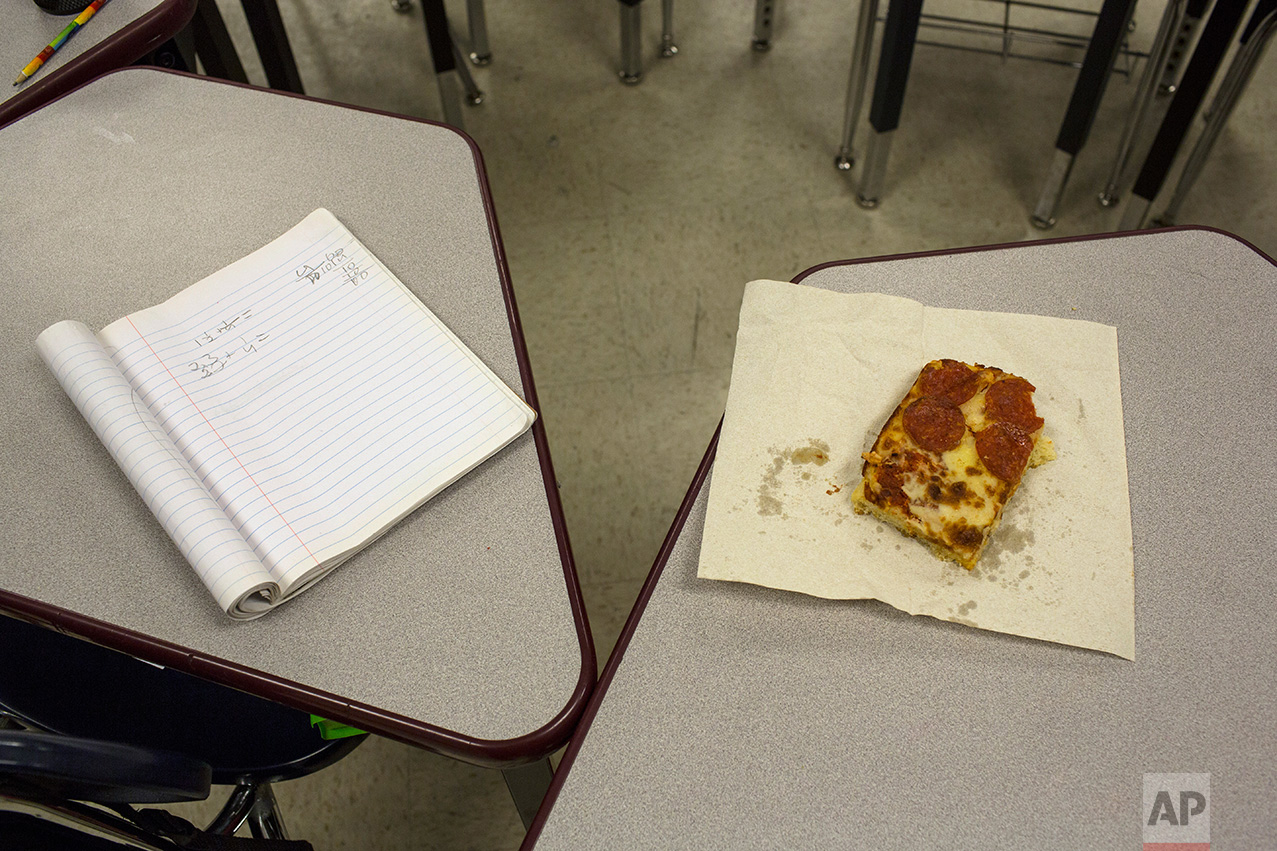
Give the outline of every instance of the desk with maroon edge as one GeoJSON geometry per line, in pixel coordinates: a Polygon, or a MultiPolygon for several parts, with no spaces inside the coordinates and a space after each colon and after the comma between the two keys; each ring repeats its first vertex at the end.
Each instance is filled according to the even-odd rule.
{"type": "Polygon", "coordinates": [[[1134,660],[907,615],[879,603],[831,601],[695,576],[715,448],[712,442],[524,844],[524,849],[957,848],[1138,848],[1152,811],[1143,803],[1145,773],[1209,774],[1209,835],[1222,847],[1264,847],[1277,835],[1277,581],[1272,570],[1277,471],[1277,331],[1277,268],[1255,248],[1219,231],[1182,229],[829,264],[801,274],[798,283],[835,290],[885,292],[943,307],[1031,313],[1104,322],[1117,326],[1135,554],[1136,656],[1134,660]]]}
{"type": "Polygon", "coordinates": [[[536,395],[480,153],[470,138],[447,126],[177,73],[135,67],[105,75],[1,129],[6,165],[0,208],[6,302],[0,416],[0,610],[128,653],[456,758],[503,769],[528,820],[549,781],[548,755],[567,741],[594,683],[595,664],[542,422],[421,508],[302,595],[254,622],[232,622],[218,607],[39,358],[33,341],[42,329],[61,319],[76,318],[95,328],[166,298],[267,243],[320,206],[327,207],[502,379],[536,408],[536,395]]]}

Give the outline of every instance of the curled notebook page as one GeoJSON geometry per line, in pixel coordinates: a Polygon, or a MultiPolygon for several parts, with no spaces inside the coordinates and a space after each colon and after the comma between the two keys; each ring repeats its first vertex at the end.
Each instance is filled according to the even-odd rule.
{"type": "Polygon", "coordinates": [[[219,606],[239,620],[257,617],[269,610],[278,587],[256,554],[205,487],[89,328],[76,321],[62,321],[45,330],[37,339],[37,348],[47,365],[158,520],[217,600],[219,606]]]}

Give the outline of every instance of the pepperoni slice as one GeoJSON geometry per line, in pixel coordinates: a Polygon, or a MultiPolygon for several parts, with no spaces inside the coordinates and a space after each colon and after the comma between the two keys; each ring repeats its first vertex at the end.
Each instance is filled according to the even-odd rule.
{"type": "Polygon", "coordinates": [[[1002,480],[1012,484],[1019,481],[1024,471],[1033,448],[1033,442],[1026,432],[1019,426],[1008,422],[995,422],[974,435],[978,455],[990,473],[1002,480]]]}
{"type": "Polygon", "coordinates": [[[1044,420],[1037,416],[1032,396],[1035,387],[1023,378],[1011,377],[995,382],[986,390],[985,401],[985,414],[988,419],[998,422],[1004,422],[1018,426],[1027,433],[1032,433],[1043,426],[1044,420]]]}
{"type": "Polygon", "coordinates": [[[966,431],[966,424],[962,414],[955,404],[943,398],[925,395],[911,403],[905,410],[903,416],[903,425],[906,432],[921,448],[934,452],[943,452],[958,445],[966,431]]]}
{"type": "Polygon", "coordinates": [[[936,366],[928,365],[919,376],[918,385],[921,395],[942,398],[959,406],[974,395],[978,387],[978,373],[973,371],[964,363],[950,359],[944,359],[936,366]]]}

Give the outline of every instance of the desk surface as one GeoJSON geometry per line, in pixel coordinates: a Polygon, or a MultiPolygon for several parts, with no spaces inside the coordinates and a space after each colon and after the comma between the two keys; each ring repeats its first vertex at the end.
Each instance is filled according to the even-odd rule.
{"type": "Polygon", "coordinates": [[[59,34],[76,16],[49,15],[29,0],[7,0],[0,35],[0,69],[4,69],[6,83],[0,89],[0,126],[5,124],[102,73],[131,64],[176,34],[193,17],[197,0],[112,0],[46,62],[32,79],[17,88],[9,84],[35,56],[59,34]]]}
{"type": "Polygon", "coordinates": [[[873,601],[838,602],[695,577],[713,450],[712,444],[524,846],[543,850],[572,848],[1138,848],[1148,811],[1141,814],[1143,773],[1210,773],[1211,837],[1222,847],[1265,847],[1277,833],[1277,583],[1273,571],[1277,421],[1273,416],[1277,384],[1277,268],[1252,248],[1216,231],[1180,230],[823,266],[799,278],[805,284],[843,291],[880,291],[946,307],[1035,313],[1110,323],[1118,328],[1136,570],[1136,656],[1134,660],[909,616],[873,601]]]}
{"type": "Polygon", "coordinates": [[[7,162],[0,199],[0,233],[4,238],[5,333],[0,348],[0,518],[0,607],[146,658],[471,761],[497,765],[546,754],[564,741],[594,680],[594,660],[541,424],[435,498],[313,588],[257,621],[233,623],[217,606],[39,359],[33,343],[40,330],[65,317],[96,327],[157,302],[270,241],[320,205],[328,208],[508,384],[537,406],[478,148],[452,128],[154,69],[128,69],[107,75],[0,130],[7,162]]]}

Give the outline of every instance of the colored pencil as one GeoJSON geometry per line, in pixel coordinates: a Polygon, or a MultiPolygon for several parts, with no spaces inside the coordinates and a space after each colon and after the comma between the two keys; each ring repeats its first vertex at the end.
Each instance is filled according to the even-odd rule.
{"type": "Polygon", "coordinates": [[[32,77],[47,60],[54,55],[71,36],[88,22],[93,16],[108,0],[93,0],[65,29],[24,68],[14,83],[16,87],[32,77]]]}

